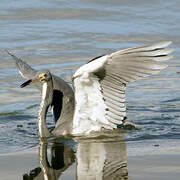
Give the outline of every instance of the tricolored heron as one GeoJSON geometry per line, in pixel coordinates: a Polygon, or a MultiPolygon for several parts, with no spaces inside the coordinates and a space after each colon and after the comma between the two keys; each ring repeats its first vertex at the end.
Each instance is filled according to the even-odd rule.
{"type": "Polygon", "coordinates": [[[38,71],[33,69],[23,61],[7,51],[15,60],[20,72],[22,76],[29,80],[22,84],[21,87],[24,87],[35,82],[39,82],[38,86],[42,89],[42,97],[39,114],[38,123],[40,136],[43,137],[67,135],[67,134],[76,135],[88,134],[94,131],[100,131],[104,129],[112,130],[117,128],[119,125],[124,123],[124,119],[126,115],[125,95],[125,91],[127,83],[158,73],[168,66],[162,62],[171,59],[171,57],[167,55],[174,50],[170,48],[165,48],[172,42],[168,41],[169,42],[162,42],[149,45],[121,50],[107,55],[100,56],[91,60],[82,66],[74,73],[72,78],[73,84],[73,88],[61,78],[54,75],[47,71],[38,71]],[[51,105],[53,109],[53,113],[56,124],[55,128],[50,132],[46,125],[46,116],[48,109],[51,105]]]}

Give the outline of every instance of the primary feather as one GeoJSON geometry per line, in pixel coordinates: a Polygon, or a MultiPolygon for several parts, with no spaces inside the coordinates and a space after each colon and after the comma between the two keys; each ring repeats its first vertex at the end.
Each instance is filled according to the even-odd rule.
{"type": "Polygon", "coordinates": [[[168,41],[169,42],[163,42],[136,48],[130,48],[115,52],[109,55],[101,56],[90,61],[86,64],[78,69],[73,76],[75,93],[75,111],[73,123],[73,134],[83,133],[87,133],[93,131],[99,131],[104,128],[109,129],[117,128],[117,125],[122,124],[126,114],[125,95],[126,85],[131,82],[141,79],[150,75],[159,73],[163,69],[168,66],[161,61],[170,60],[168,59],[172,58],[167,55],[174,50],[169,48],[164,48],[172,43],[168,41]]]}

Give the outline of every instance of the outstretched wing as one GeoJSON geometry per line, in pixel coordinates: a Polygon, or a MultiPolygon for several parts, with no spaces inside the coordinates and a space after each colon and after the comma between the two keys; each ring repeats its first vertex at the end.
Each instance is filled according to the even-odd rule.
{"type": "Polygon", "coordinates": [[[19,72],[23,78],[27,79],[31,79],[34,78],[37,72],[36,70],[35,70],[25,62],[11,53],[7,50],[6,51],[15,61],[17,67],[19,71],[19,72]]]}
{"type": "Polygon", "coordinates": [[[173,49],[167,48],[164,48],[172,42],[161,42],[141,47],[131,48],[118,51],[108,55],[103,56],[93,60],[82,66],[77,70],[73,76],[74,84],[76,105],[74,117],[74,133],[80,133],[89,132],[93,130],[99,130],[102,128],[111,129],[116,128],[118,124],[122,124],[124,118],[126,114],[125,97],[125,91],[127,83],[132,82],[136,80],[141,79],[150,75],[159,73],[161,69],[163,69],[168,66],[162,62],[171,59],[171,57],[167,55],[173,51],[173,49]]]}

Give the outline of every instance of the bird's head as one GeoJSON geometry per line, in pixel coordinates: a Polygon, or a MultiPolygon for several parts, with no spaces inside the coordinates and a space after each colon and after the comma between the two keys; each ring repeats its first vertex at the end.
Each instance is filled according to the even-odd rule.
{"type": "Polygon", "coordinates": [[[44,83],[50,81],[52,78],[51,74],[48,70],[44,70],[42,71],[38,71],[38,72],[34,78],[32,79],[27,80],[27,81],[22,84],[21,85],[20,87],[22,88],[27,86],[33,83],[39,83],[37,82],[44,83]]]}

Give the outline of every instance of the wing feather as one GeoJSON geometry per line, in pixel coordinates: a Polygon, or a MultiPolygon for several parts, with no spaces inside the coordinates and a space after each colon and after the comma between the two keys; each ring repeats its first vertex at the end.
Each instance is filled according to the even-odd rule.
{"type": "Polygon", "coordinates": [[[128,56],[141,57],[152,57],[163,56],[167,55],[172,52],[173,52],[173,49],[171,48],[161,49],[163,48],[157,48],[159,49],[155,49],[147,51],[135,51],[131,52],[127,51],[128,52],[121,53],[121,51],[118,52],[120,53],[114,53],[116,54],[112,53],[113,57],[114,56],[113,58],[119,57],[118,58],[121,56],[127,55],[128,58],[128,56]]]}
{"type": "Polygon", "coordinates": [[[125,118],[118,117],[120,118],[117,120],[113,118],[112,118],[109,116],[106,117],[108,120],[109,121],[114,124],[119,124],[120,119],[121,121],[125,118]]]}
{"type": "MultiPolygon", "coordinates": [[[[105,118],[107,122],[104,119],[103,123],[107,126],[112,124],[116,125],[111,128],[117,127],[117,125],[122,123],[126,115],[125,95],[126,85],[130,82],[155,74],[159,73],[163,69],[168,66],[163,62],[172,58],[169,54],[173,52],[173,48],[165,48],[172,42],[167,41],[144,46],[140,47],[126,49],[115,52],[108,55],[93,59],[83,66],[78,69],[73,76],[73,79],[78,79],[81,84],[84,83],[82,87],[82,91],[86,89],[87,87],[92,88],[93,92],[95,92],[92,86],[96,81],[98,89],[97,93],[101,94],[95,98],[94,97],[94,101],[101,101],[105,118]],[[92,76],[94,76],[94,81],[91,80],[92,76]]],[[[78,89],[77,82],[74,87],[75,89],[75,98],[76,96],[76,89],[78,89]]],[[[91,91],[88,92],[87,96],[92,96],[91,91]]],[[[89,106],[89,108],[94,108],[94,112],[96,107],[89,106]]],[[[97,113],[97,117],[96,120],[99,121],[97,113]]],[[[100,127],[105,127],[104,125],[100,127]]]]}
{"type": "Polygon", "coordinates": [[[162,48],[164,48],[171,44],[173,42],[169,41],[163,41],[165,42],[155,43],[154,43],[150,45],[146,45],[141,47],[129,48],[123,50],[117,51],[111,54],[111,55],[115,56],[114,55],[120,54],[127,53],[137,52],[150,51],[162,48]]]}
{"type": "Polygon", "coordinates": [[[14,55],[15,54],[10,53],[7,49],[6,51],[15,61],[15,63],[17,67],[18,68],[20,73],[22,77],[26,79],[30,79],[34,78],[37,72],[37,71],[32,68],[32,67],[22,60],[14,55]]]}
{"type": "Polygon", "coordinates": [[[122,103],[118,104],[120,106],[117,106],[117,105],[115,102],[114,105],[112,101],[106,101],[106,106],[107,104],[108,109],[111,108],[117,111],[121,110],[119,109],[124,109],[122,110],[126,109],[126,107],[125,103],[122,103]]]}
{"type": "Polygon", "coordinates": [[[104,97],[105,96],[111,98],[114,100],[118,99],[117,98],[121,100],[124,100],[125,99],[125,95],[123,94],[122,96],[119,92],[119,94],[112,93],[114,92],[109,92],[105,90],[103,92],[104,97]]]}
{"type": "Polygon", "coordinates": [[[122,92],[123,93],[125,89],[124,86],[120,85],[121,84],[116,84],[116,82],[108,81],[109,79],[105,80],[104,80],[100,82],[102,84],[100,85],[104,87],[104,88],[108,86],[108,87],[113,89],[119,92],[122,92]]]}

